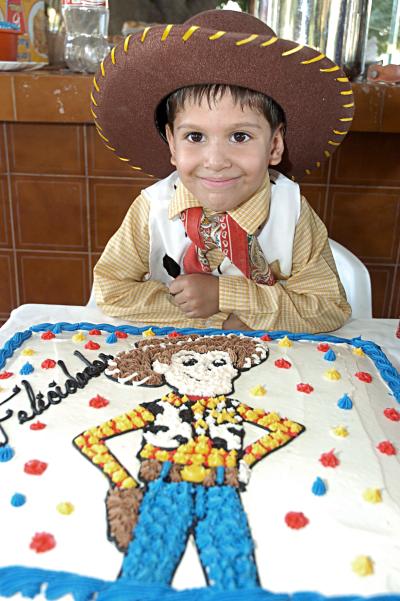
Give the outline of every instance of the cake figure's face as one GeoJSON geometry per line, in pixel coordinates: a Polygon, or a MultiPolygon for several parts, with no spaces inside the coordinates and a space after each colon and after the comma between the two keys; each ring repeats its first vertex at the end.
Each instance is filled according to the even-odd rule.
{"type": "Polygon", "coordinates": [[[238,374],[238,370],[233,366],[232,361],[228,353],[224,351],[214,350],[203,353],[187,350],[180,350],[172,356],[170,364],[162,363],[157,360],[153,363],[153,371],[163,374],[167,383],[181,394],[210,397],[229,394],[232,390],[232,383],[238,374]]]}

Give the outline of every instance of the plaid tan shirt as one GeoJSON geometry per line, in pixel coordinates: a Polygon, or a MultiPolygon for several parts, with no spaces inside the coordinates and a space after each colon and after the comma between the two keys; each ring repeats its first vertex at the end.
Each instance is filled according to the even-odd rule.
{"type": "MultiPolygon", "coordinates": [[[[220,327],[232,312],[251,329],[303,331],[312,333],[331,331],[340,327],[352,313],[339,280],[329,244],[325,226],[303,197],[301,199],[301,213],[296,228],[293,247],[292,272],[289,278],[284,278],[280,272],[279,262],[271,263],[271,269],[278,282],[273,286],[260,285],[242,276],[219,276],[219,312],[208,319],[189,318],[176,306],[170,302],[168,287],[157,281],[144,281],[149,269],[149,201],[140,194],[130,207],[121,226],[108,243],[94,270],[94,281],[96,302],[107,315],[145,324],[168,325],[179,327],[220,327]]],[[[259,191],[245,203],[229,212],[242,228],[252,235],[268,217],[270,200],[270,184],[268,176],[259,191]]],[[[200,205],[192,194],[180,182],[170,203],[169,218],[174,217],[185,209],[200,205]]],[[[225,256],[216,248],[208,251],[207,256],[211,269],[216,269],[225,256]]]]}

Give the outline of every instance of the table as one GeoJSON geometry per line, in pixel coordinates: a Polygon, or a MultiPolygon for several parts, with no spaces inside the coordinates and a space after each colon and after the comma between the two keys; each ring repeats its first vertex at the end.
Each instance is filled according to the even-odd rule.
{"type": "MultiPolygon", "coordinates": [[[[99,308],[91,306],[54,305],[40,304],[25,304],[13,310],[8,321],[0,329],[0,349],[16,332],[26,330],[30,325],[43,323],[70,322],[108,323],[114,325],[128,324],[133,325],[144,325],[112,318],[104,314],[99,308]]],[[[361,335],[363,339],[375,341],[383,350],[396,369],[400,371],[400,340],[395,334],[398,323],[397,319],[350,319],[344,326],[331,334],[343,337],[350,338],[361,335]]]]}

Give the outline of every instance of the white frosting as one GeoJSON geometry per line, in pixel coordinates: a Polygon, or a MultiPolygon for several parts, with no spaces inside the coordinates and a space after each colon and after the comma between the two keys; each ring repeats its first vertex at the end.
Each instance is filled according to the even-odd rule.
{"type": "MultiPolygon", "coordinates": [[[[305,425],[306,431],[291,443],[271,454],[254,466],[247,489],[241,496],[256,544],[256,558],[262,586],[274,592],[317,591],[327,595],[368,595],[400,591],[400,422],[391,421],[382,414],[387,407],[400,409],[369,358],[356,356],[347,345],[331,346],[338,357],[334,363],[326,362],[314,343],[294,343],[291,348],[283,348],[271,341],[269,359],[234,379],[234,391],[227,396],[254,407],[274,412],[305,425]],[[374,574],[363,578],[351,571],[351,563],[362,554],[373,560],[374,574]],[[285,514],[292,511],[304,513],[310,523],[304,528],[295,531],[285,524],[285,514]],[[340,462],[337,468],[324,467],[319,460],[321,455],[333,449],[340,462]],[[369,503],[363,497],[364,490],[373,488],[381,490],[382,503],[369,503]],[[384,440],[390,440],[398,450],[397,455],[384,455],[375,448],[384,440]],[[325,496],[316,496],[310,491],[317,476],[322,478],[327,488],[325,496]],[[354,403],[351,410],[340,409],[336,403],[346,392],[354,403]],[[368,385],[353,376],[358,371],[370,372],[374,380],[368,385]],[[326,380],[324,373],[333,367],[342,375],[340,380],[326,380]],[[268,393],[262,397],[253,397],[249,391],[256,385],[262,385],[268,393]],[[310,394],[298,392],[296,386],[299,382],[312,384],[314,391],[310,394]],[[342,425],[348,430],[348,437],[332,437],[332,429],[342,425]],[[292,369],[279,369],[273,363],[283,357],[292,364],[292,369]]],[[[31,422],[19,425],[16,414],[19,409],[30,413],[28,397],[24,390],[0,407],[0,418],[8,408],[14,410],[14,417],[2,423],[15,454],[11,461],[0,463],[0,511],[2,526],[0,545],[0,566],[19,565],[75,572],[107,580],[116,579],[121,567],[122,555],[107,538],[104,504],[108,483],[104,475],[76,450],[71,441],[81,432],[131,410],[139,404],[154,401],[170,391],[168,385],[157,388],[117,384],[102,374],[36,418],[48,426],[39,432],[29,429],[31,422]],[[28,547],[35,532],[50,532],[58,542],[53,550],[38,555],[28,547]],[[46,462],[49,466],[41,476],[26,475],[23,465],[32,458],[46,462]],[[71,502],[76,509],[69,515],[62,515],[55,509],[60,502],[71,502]],[[15,492],[23,493],[28,500],[22,507],[12,507],[10,500],[15,492]],[[99,394],[110,402],[101,409],[92,408],[88,402],[99,394]]],[[[85,364],[72,353],[77,348],[92,362],[100,352],[112,354],[131,349],[134,339],[130,336],[113,344],[106,344],[107,334],[86,337],[83,342],[73,342],[71,333],[66,332],[44,342],[36,333],[8,361],[4,369],[17,375],[0,381],[0,404],[12,394],[13,387],[24,379],[30,382],[35,393],[47,393],[50,383],[55,380],[63,390],[66,377],[58,366],[47,370],[40,367],[44,359],[64,360],[71,375],[84,370],[85,364]],[[36,369],[30,376],[18,376],[19,370],[28,361],[36,369]],[[85,350],[84,345],[90,338],[102,345],[98,351],[85,350]],[[25,347],[37,352],[30,357],[20,354],[25,347]]],[[[114,437],[107,442],[112,452],[135,477],[140,466],[135,454],[141,445],[142,431],[114,437]]],[[[195,548],[190,543],[172,584],[180,588],[205,585],[195,548]]],[[[188,424],[182,421],[177,410],[163,401],[164,413],[157,416],[156,425],[168,425],[168,430],[153,435],[152,444],[174,444],[172,434],[188,435],[188,424]]],[[[255,441],[264,431],[244,421],[245,444],[255,441]]],[[[224,432],[223,436],[234,449],[238,439],[233,432],[224,432]]],[[[221,428],[210,420],[205,416],[211,428],[221,428]]]]}

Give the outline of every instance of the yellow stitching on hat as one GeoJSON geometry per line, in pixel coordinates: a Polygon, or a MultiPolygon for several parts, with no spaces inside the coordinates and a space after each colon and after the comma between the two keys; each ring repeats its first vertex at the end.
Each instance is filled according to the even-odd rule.
{"type": "Polygon", "coordinates": [[[275,35],[268,40],[260,45],[260,47],[265,47],[270,45],[276,42],[278,39],[275,35]]]}
{"type": "Polygon", "coordinates": [[[322,165],[321,164],[318,160],[316,163],[316,167],[318,168],[322,165]]]}
{"type": "Polygon", "coordinates": [[[185,42],[193,35],[195,31],[199,29],[199,26],[193,25],[186,31],[182,37],[182,40],[185,42]]]}
{"type": "Polygon", "coordinates": [[[92,102],[95,106],[99,106],[98,105],[91,91],[90,97],[92,102]]]}
{"type": "Polygon", "coordinates": [[[132,35],[133,34],[130,34],[125,38],[123,48],[125,53],[127,53],[130,39],[132,35]]]}
{"type": "Polygon", "coordinates": [[[134,170],[142,170],[142,168],[140,167],[134,166],[130,166],[130,168],[132,168],[134,170]]]}
{"type": "Polygon", "coordinates": [[[347,133],[347,131],[343,131],[335,130],[336,129],[332,130],[334,134],[339,135],[346,135],[347,133]]]}
{"type": "Polygon", "coordinates": [[[99,135],[104,141],[109,142],[109,140],[102,134],[100,130],[96,127],[96,130],[99,135]]]}
{"type": "Polygon", "coordinates": [[[349,118],[340,118],[339,121],[343,122],[347,122],[352,121],[352,117],[347,117],[349,118]]]}
{"type": "Polygon", "coordinates": [[[97,116],[91,107],[90,106],[90,110],[95,120],[96,118],[97,120],[97,116]]]}
{"type": "Polygon", "coordinates": [[[324,156],[328,158],[329,156],[330,158],[331,154],[329,151],[325,150],[324,151],[324,156]]]}
{"type": "Polygon", "coordinates": [[[111,51],[111,59],[113,64],[115,65],[116,63],[115,57],[115,53],[116,47],[114,46],[111,51]]]}
{"type": "Polygon", "coordinates": [[[350,108],[354,107],[354,102],[350,103],[347,104],[341,106],[344,108],[350,108]]]}
{"type": "Polygon", "coordinates": [[[311,170],[307,169],[305,169],[305,173],[308,175],[311,174],[311,170]]]}
{"type": "Polygon", "coordinates": [[[252,34],[246,38],[243,39],[236,42],[236,45],[239,46],[246,44],[253,41],[260,36],[257,34],[252,34]]]}
{"type": "Polygon", "coordinates": [[[97,92],[101,91],[100,90],[100,89],[94,76],[93,78],[93,84],[97,92]]]}
{"type": "Polygon", "coordinates": [[[348,81],[350,80],[346,77],[340,77],[335,79],[337,80],[335,81],[346,83],[350,82],[348,81]]]}
{"type": "Polygon", "coordinates": [[[320,72],[330,73],[339,70],[339,66],[335,65],[334,67],[328,68],[320,69],[320,72]]]}
{"type": "Polygon", "coordinates": [[[209,37],[208,39],[212,41],[212,40],[216,40],[220,38],[226,34],[226,32],[224,31],[219,31],[214,34],[210,36],[209,37]]]}
{"type": "Polygon", "coordinates": [[[340,94],[343,95],[351,95],[353,94],[352,90],[348,90],[346,91],[341,91],[340,94]]]}
{"type": "Polygon", "coordinates": [[[122,161],[127,162],[131,159],[128,158],[125,158],[117,156],[118,159],[122,161]]]}
{"type": "Polygon", "coordinates": [[[141,38],[141,42],[144,42],[147,35],[150,29],[150,27],[146,27],[143,31],[141,38]]]}
{"type": "Polygon", "coordinates": [[[112,151],[115,151],[116,149],[106,144],[105,143],[106,148],[107,148],[112,151]]]}
{"type": "Polygon", "coordinates": [[[328,144],[335,146],[339,146],[340,144],[340,143],[329,140],[328,139],[328,144]]]}
{"type": "Polygon", "coordinates": [[[282,56],[287,56],[295,53],[302,49],[305,46],[303,45],[299,45],[295,47],[282,53],[282,56]]]}
{"type": "Polygon", "coordinates": [[[100,66],[102,75],[104,78],[105,74],[104,61],[101,61],[100,66]]]}
{"type": "Polygon", "coordinates": [[[168,24],[165,28],[161,38],[161,41],[165,41],[165,40],[168,36],[173,26],[172,24],[168,24]]]}
{"type": "MultiPolygon", "coordinates": [[[[97,121],[95,121],[95,125],[97,129],[98,128],[100,131],[103,131],[102,127],[99,125],[97,121]]],[[[97,120],[97,117],[96,118],[97,120]]]]}
{"type": "Polygon", "coordinates": [[[325,54],[322,53],[309,60],[301,61],[300,65],[301,64],[309,64],[320,61],[321,60],[324,58],[325,58],[325,54]]]}

